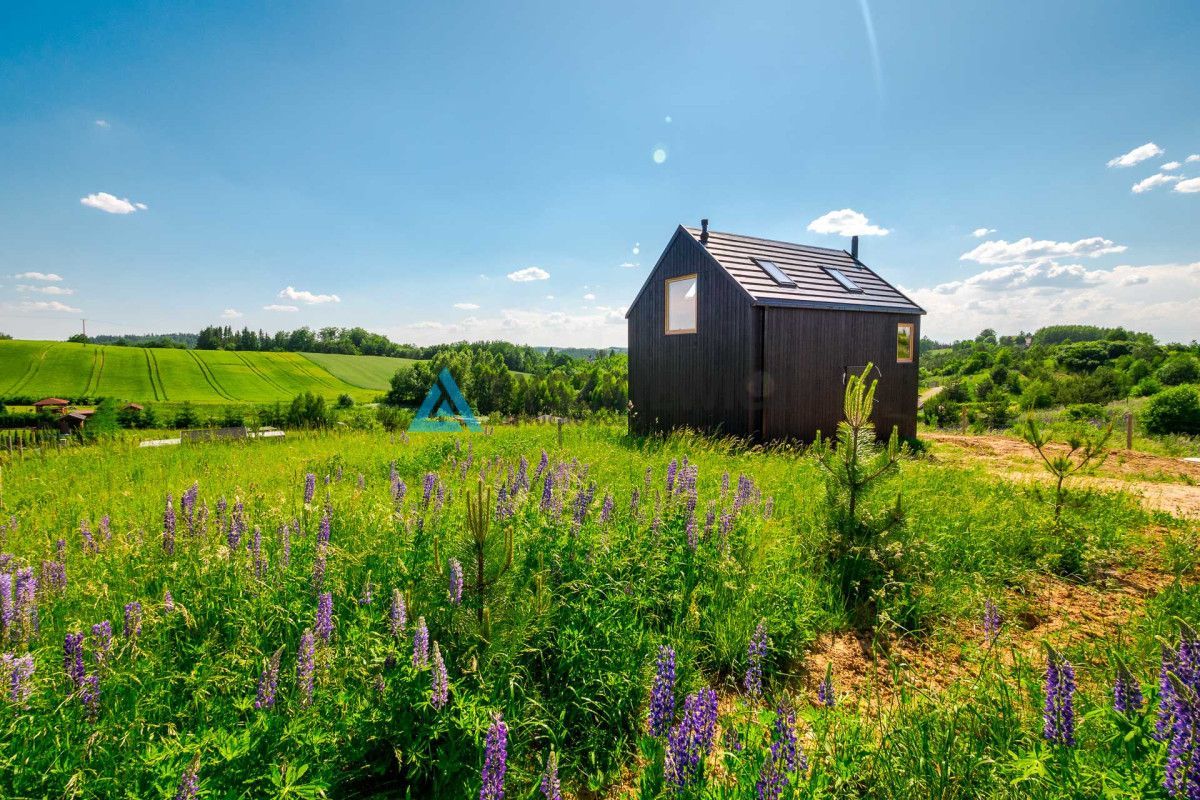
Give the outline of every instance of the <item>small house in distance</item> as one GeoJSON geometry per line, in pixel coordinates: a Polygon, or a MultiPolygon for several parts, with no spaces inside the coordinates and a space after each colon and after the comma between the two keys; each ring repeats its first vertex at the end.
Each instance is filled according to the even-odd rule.
{"type": "Polygon", "coordinates": [[[872,363],[879,385],[873,422],[882,437],[896,427],[902,437],[915,437],[921,308],[858,260],[858,237],[853,237],[850,252],[709,231],[706,219],[699,229],[679,226],[627,312],[631,431],[649,433],[683,427],[744,437],[757,441],[781,439],[812,440],[818,431],[832,436],[842,415],[846,377],[872,363]]]}
{"type": "Polygon", "coordinates": [[[52,410],[56,410],[61,413],[65,413],[65,409],[71,404],[66,399],[54,397],[50,397],[39,400],[33,404],[35,411],[42,412],[52,410]]]}

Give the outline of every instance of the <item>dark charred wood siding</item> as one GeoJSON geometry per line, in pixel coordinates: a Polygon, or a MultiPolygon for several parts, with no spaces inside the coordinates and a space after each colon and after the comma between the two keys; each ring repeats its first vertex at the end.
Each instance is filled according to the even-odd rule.
{"type": "Polygon", "coordinates": [[[741,436],[752,435],[754,422],[750,407],[758,338],[751,298],[682,227],[667,247],[628,314],[629,392],[633,410],[630,429],[637,434],[683,427],[741,436]],[[697,274],[697,333],[666,335],[665,330],[665,280],[693,273],[697,274]]]}
{"type": "Polygon", "coordinates": [[[768,307],[761,310],[765,313],[764,336],[764,436],[769,439],[791,438],[810,442],[818,431],[831,436],[842,416],[845,374],[849,368],[860,372],[869,362],[877,368],[876,412],[873,420],[880,435],[887,436],[895,425],[902,437],[915,437],[918,386],[920,315],[768,307]],[[902,322],[914,324],[913,362],[897,364],[896,349],[897,325],[902,322]]]}

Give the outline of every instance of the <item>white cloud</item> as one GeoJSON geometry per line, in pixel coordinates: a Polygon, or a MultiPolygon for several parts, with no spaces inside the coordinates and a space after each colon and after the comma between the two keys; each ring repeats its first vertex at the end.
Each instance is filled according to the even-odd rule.
{"type": "Polygon", "coordinates": [[[17,290],[23,292],[32,292],[50,295],[61,296],[72,295],[76,292],[72,289],[55,285],[42,286],[28,285],[17,285],[17,290]]]}
{"type": "Polygon", "coordinates": [[[546,301],[547,300],[554,300],[555,296],[553,294],[549,294],[545,296],[546,301]]]}
{"type": "Polygon", "coordinates": [[[53,273],[45,273],[33,271],[18,273],[12,277],[19,279],[53,282],[60,282],[64,279],[60,275],[53,273]]]}
{"type": "Polygon", "coordinates": [[[1165,151],[1156,144],[1152,142],[1148,142],[1120,156],[1114,158],[1107,162],[1107,167],[1129,167],[1151,158],[1162,155],[1165,151]]]}
{"type": "Polygon", "coordinates": [[[281,312],[294,313],[299,311],[298,307],[293,305],[268,304],[263,306],[263,310],[275,312],[281,312]]]}
{"type": "Polygon", "coordinates": [[[638,255],[640,252],[640,243],[636,243],[631,249],[632,255],[638,255]]]}
{"type": "Polygon", "coordinates": [[[586,301],[596,301],[596,295],[589,292],[582,297],[586,301]]]}
{"type": "Polygon", "coordinates": [[[1046,261],[1038,264],[1010,265],[986,270],[963,280],[904,291],[928,312],[926,327],[930,336],[939,340],[970,337],[987,326],[1012,333],[1020,329],[1031,330],[1050,324],[1100,324],[1146,330],[1165,340],[1188,341],[1195,337],[1195,320],[1200,313],[1200,264],[1121,265],[1108,269],[1090,269],[1083,266],[1046,261]]]}
{"type": "Polygon", "coordinates": [[[237,310],[232,308],[227,308],[222,311],[220,316],[225,319],[233,319],[240,318],[244,316],[243,312],[237,310]]]}
{"type": "Polygon", "coordinates": [[[23,302],[18,306],[21,310],[38,312],[45,311],[79,313],[81,309],[67,305],[59,301],[55,300],[53,301],[29,301],[23,302]]]}
{"type": "Polygon", "coordinates": [[[1182,164],[1178,161],[1171,161],[1163,164],[1160,167],[1161,170],[1168,171],[1178,169],[1182,164]]]}
{"type": "Polygon", "coordinates": [[[330,303],[340,303],[340,297],[335,294],[315,294],[308,291],[296,290],[292,286],[288,286],[279,292],[278,298],[301,302],[310,305],[330,303]]]}
{"type": "Polygon", "coordinates": [[[1175,185],[1174,190],[1175,192],[1184,193],[1195,193],[1200,192],[1200,177],[1198,177],[1180,181],[1180,182],[1175,185]]]}
{"type": "Polygon", "coordinates": [[[509,280],[516,282],[528,282],[548,279],[550,275],[548,272],[538,267],[527,267],[507,274],[509,280]]]}
{"type": "Polygon", "coordinates": [[[981,238],[997,231],[994,229],[984,227],[982,228],[978,228],[972,231],[971,235],[976,238],[981,238]]]}
{"type": "Polygon", "coordinates": [[[630,262],[626,261],[618,265],[622,268],[631,269],[637,268],[641,265],[638,263],[630,262]]]}
{"type": "Polygon", "coordinates": [[[1158,186],[1181,180],[1180,176],[1158,173],[1142,180],[1132,186],[1132,193],[1144,193],[1158,186]]]}
{"type": "Polygon", "coordinates": [[[1187,156],[1185,160],[1186,163],[1190,163],[1200,161],[1200,154],[1192,154],[1187,156]]]}
{"type": "Polygon", "coordinates": [[[132,202],[126,198],[118,198],[106,192],[101,192],[88,195],[79,200],[82,205],[93,208],[112,214],[126,215],[149,208],[144,204],[132,202]]]}
{"type": "Polygon", "coordinates": [[[476,310],[480,308],[478,304],[467,302],[454,303],[454,308],[461,310],[476,310]]]}
{"type": "Polygon", "coordinates": [[[103,129],[107,129],[111,127],[110,123],[103,119],[97,119],[94,124],[99,127],[103,129]]]}
{"type": "Polygon", "coordinates": [[[865,236],[881,236],[889,234],[889,230],[869,223],[868,219],[863,213],[847,208],[842,210],[831,211],[809,223],[806,229],[817,233],[850,236],[856,235],[865,236]]]}
{"type": "Polygon", "coordinates": [[[1124,252],[1128,248],[1101,237],[1092,237],[1071,242],[1058,242],[1047,240],[1034,240],[1027,237],[1011,243],[1004,240],[995,240],[982,243],[972,250],[960,256],[960,260],[974,261],[983,264],[1003,264],[1029,262],[1050,258],[1093,258],[1109,254],[1124,252]]]}

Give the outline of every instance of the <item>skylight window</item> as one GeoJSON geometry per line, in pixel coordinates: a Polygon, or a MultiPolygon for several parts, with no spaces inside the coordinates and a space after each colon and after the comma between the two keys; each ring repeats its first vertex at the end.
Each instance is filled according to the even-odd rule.
{"type": "Polygon", "coordinates": [[[853,293],[863,293],[863,289],[838,269],[831,267],[824,267],[825,271],[832,277],[847,291],[853,293]]]}
{"type": "Polygon", "coordinates": [[[795,288],[797,284],[790,278],[774,263],[767,260],[756,258],[752,260],[765,271],[779,286],[795,288]]]}

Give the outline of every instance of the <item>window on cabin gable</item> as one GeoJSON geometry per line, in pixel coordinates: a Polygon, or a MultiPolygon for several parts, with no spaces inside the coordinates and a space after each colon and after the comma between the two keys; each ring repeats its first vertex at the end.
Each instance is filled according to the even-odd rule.
{"type": "Polygon", "coordinates": [[[665,280],[665,334],[695,333],[697,328],[697,274],[692,274],[665,280]]]}
{"type": "Polygon", "coordinates": [[[914,339],[915,331],[915,327],[913,323],[898,323],[897,328],[897,363],[911,363],[914,359],[914,350],[915,344],[914,339]]]}

